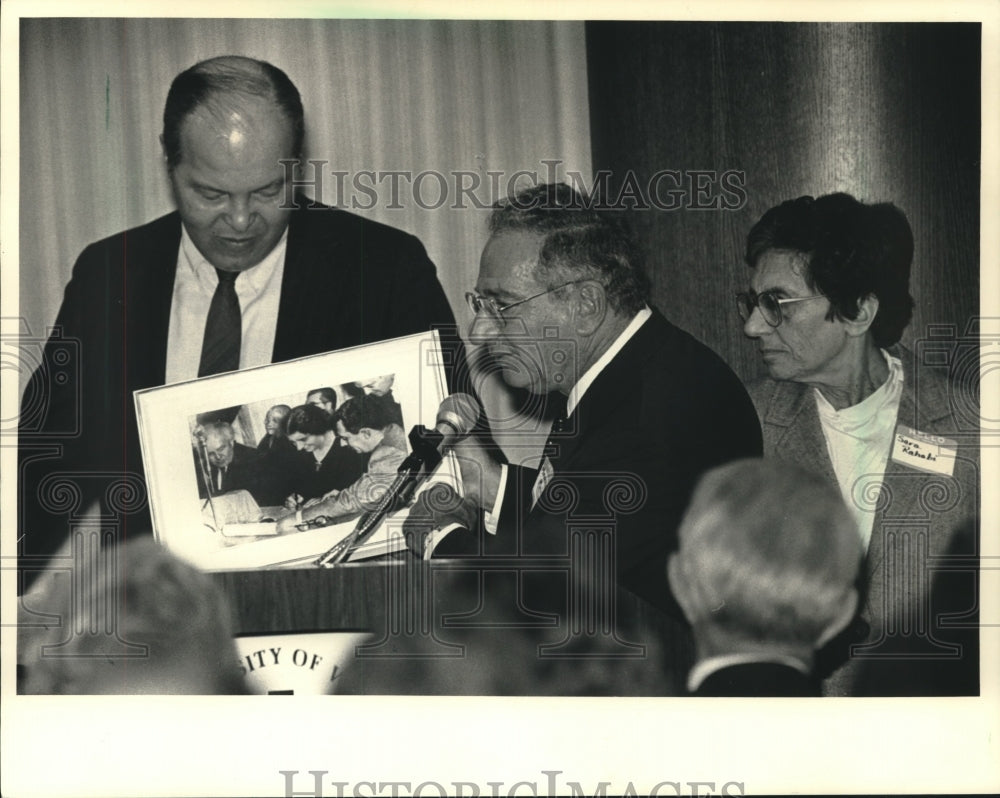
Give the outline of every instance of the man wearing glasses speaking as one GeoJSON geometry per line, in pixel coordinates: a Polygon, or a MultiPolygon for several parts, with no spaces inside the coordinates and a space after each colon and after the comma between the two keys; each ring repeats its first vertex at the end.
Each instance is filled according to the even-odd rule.
{"type": "Polygon", "coordinates": [[[766,212],[749,233],[745,260],[752,270],[751,290],[736,297],[746,335],[756,340],[769,377],[749,387],[762,422],[765,454],[804,466],[837,485],[855,520],[866,558],[861,614],[836,651],[830,650],[831,664],[850,658],[823,686],[828,695],[974,693],[978,669],[974,652],[944,642],[949,632],[937,623],[945,608],[964,619],[951,627],[970,626],[976,599],[968,584],[948,573],[931,596],[932,571],[946,553],[974,554],[974,525],[969,522],[962,552],[953,547],[952,531],[975,518],[977,504],[978,454],[976,435],[965,434],[955,410],[964,402],[977,408],[976,398],[898,344],[913,311],[908,282],[915,244],[906,216],[891,203],[865,205],[845,193],[790,200],[766,212]]]}
{"type": "Polygon", "coordinates": [[[491,236],[482,254],[476,290],[467,296],[474,317],[468,338],[485,346],[507,383],[562,403],[539,470],[504,464],[472,436],[456,446],[468,495],[486,511],[483,552],[546,556],[567,552],[568,528],[579,518],[611,518],[617,583],[654,605],[680,616],[666,581],[666,559],[676,544],[676,529],[698,477],[709,468],[733,459],[761,454],[761,436],[753,406],[738,379],[716,354],[668,321],[649,304],[649,287],[635,240],[615,213],[588,208],[589,201],[564,184],[534,186],[496,207],[490,219],[491,236]],[[633,493],[625,509],[614,510],[616,484],[633,493]],[[562,505],[566,495],[573,494],[572,508],[562,505]]]}

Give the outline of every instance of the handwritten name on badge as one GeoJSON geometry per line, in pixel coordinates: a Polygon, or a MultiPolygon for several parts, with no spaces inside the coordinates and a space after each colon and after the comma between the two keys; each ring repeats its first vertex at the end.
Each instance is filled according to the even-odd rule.
{"type": "Polygon", "coordinates": [[[891,458],[895,463],[923,471],[952,477],[957,449],[957,442],[952,439],[925,433],[903,425],[898,425],[895,432],[893,448],[891,458]]]}

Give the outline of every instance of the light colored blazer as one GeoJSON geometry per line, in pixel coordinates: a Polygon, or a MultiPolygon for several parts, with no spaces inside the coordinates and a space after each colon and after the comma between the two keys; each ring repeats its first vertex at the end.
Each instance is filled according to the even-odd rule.
{"type": "Polygon", "coordinates": [[[354,515],[372,510],[376,507],[395,478],[399,467],[407,455],[407,439],[402,427],[396,424],[390,424],[384,431],[383,440],[371,453],[366,471],[357,481],[340,492],[332,504],[325,511],[326,515],[339,518],[354,515]]]}
{"type": "MultiPolygon", "coordinates": [[[[935,575],[959,561],[967,564],[978,553],[979,429],[969,418],[978,419],[978,398],[964,393],[940,371],[915,362],[913,352],[897,346],[889,352],[903,361],[904,386],[896,422],[922,432],[949,438],[958,444],[951,477],[913,469],[889,459],[883,477],[859,485],[855,498],[876,508],[871,537],[862,575],[863,597],[853,639],[845,647],[848,660],[824,684],[824,694],[843,695],[859,694],[867,689],[861,681],[869,677],[873,663],[892,663],[899,668],[909,662],[969,655],[941,639],[949,623],[961,622],[960,617],[942,618],[942,609],[931,600],[931,585],[935,575]],[[955,529],[969,530],[973,531],[962,552],[952,546],[955,529]]],[[[765,456],[794,462],[837,484],[820,423],[812,388],[803,384],[765,379],[747,386],[762,423],[765,456]]],[[[974,593],[966,609],[974,611],[974,593]]],[[[920,685],[913,685],[912,692],[920,692],[920,685]]],[[[955,610],[953,599],[947,606],[955,610]]]]}

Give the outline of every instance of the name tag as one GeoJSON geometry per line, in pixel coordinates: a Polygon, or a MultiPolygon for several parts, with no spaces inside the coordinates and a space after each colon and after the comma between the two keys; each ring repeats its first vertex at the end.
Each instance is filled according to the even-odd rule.
{"type": "Polygon", "coordinates": [[[922,471],[949,476],[953,475],[957,446],[957,441],[940,436],[928,434],[899,424],[895,431],[891,459],[896,463],[922,471]]]}

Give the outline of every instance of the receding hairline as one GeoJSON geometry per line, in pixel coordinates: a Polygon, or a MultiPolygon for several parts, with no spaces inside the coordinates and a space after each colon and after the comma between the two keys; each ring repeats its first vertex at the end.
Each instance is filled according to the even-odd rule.
{"type": "Polygon", "coordinates": [[[252,131],[259,130],[264,124],[273,124],[280,120],[283,134],[288,138],[288,149],[294,149],[294,124],[273,100],[255,95],[232,92],[208,97],[185,114],[178,127],[178,133],[182,142],[193,124],[203,123],[223,135],[234,128],[252,131]]]}
{"type": "Polygon", "coordinates": [[[268,118],[279,116],[287,122],[285,130],[289,136],[289,159],[301,158],[305,132],[303,107],[299,90],[284,71],[268,62],[240,55],[223,55],[199,62],[175,77],[168,92],[163,114],[163,133],[161,137],[168,166],[172,169],[183,161],[182,139],[187,129],[187,122],[195,116],[205,117],[210,126],[218,128],[230,126],[226,118],[234,111],[256,112],[255,105],[262,109],[261,113],[268,118]]]}

